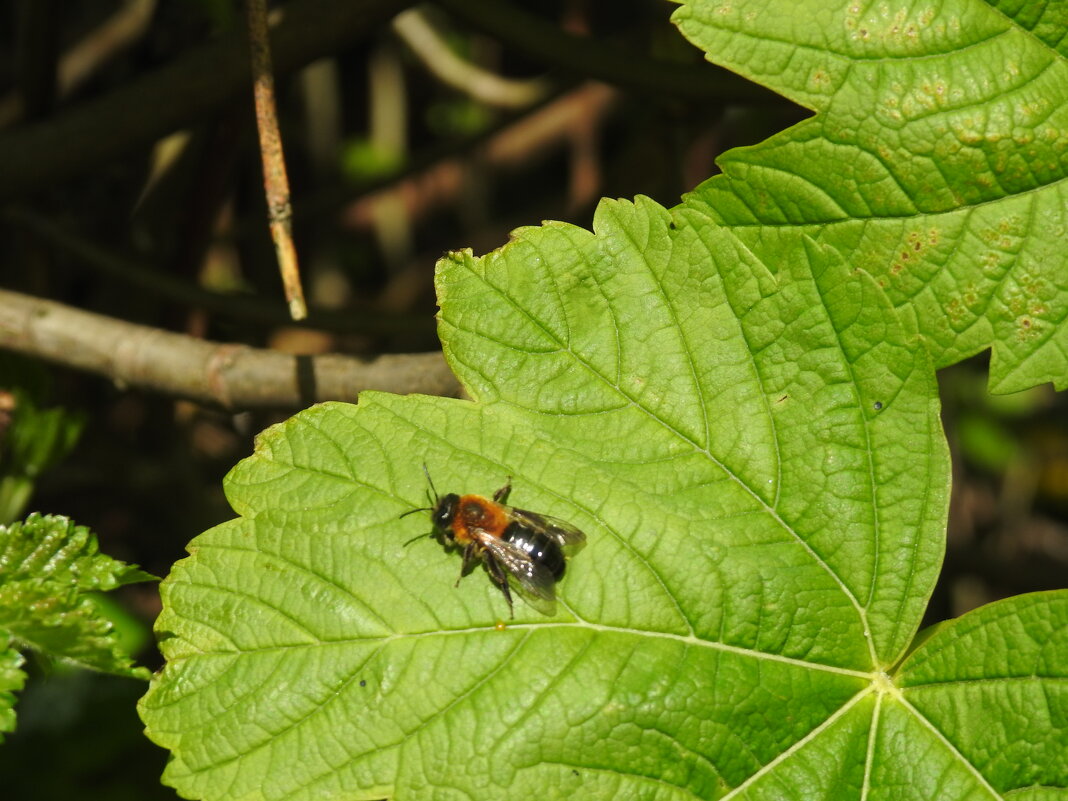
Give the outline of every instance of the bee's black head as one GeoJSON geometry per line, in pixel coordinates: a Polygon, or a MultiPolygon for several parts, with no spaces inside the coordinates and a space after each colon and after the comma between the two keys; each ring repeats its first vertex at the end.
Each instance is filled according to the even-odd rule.
{"type": "Polygon", "coordinates": [[[434,507],[431,511],[431,519],[434,526],[443,533],[449,539],[453,538],[451,526],[456,514],[459,501],[459,496],[454,493],[449,493],[439,499],[434,507]]]}
{"type": "Polygon", "coordinates": [[[451,527],[456,515],[459,502],[459,496],[453,492],[442,496],[438,495],[426,465],[422,466],[429,485],[428,498],[429,506],[412,508],[399,516],[402,518],[421,511],[430,511],[433,528],[451,542],[454,538],[451,527]]]}

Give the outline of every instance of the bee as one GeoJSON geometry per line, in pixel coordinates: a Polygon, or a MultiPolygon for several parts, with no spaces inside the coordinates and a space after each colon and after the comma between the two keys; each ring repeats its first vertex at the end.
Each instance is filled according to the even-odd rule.
{"type": "Polygon", "coordinates": [[[439,496],[425,464],[424,469],[432,495],[432,505],[409,510],[400,517],[422,511],[429,511],[435,534],[442,536],[447,546],[455,545],[463,548],[463,561],[456,587],[479,559],[483,562],[490,577],[502,592],[509,606],[510,616],[514,618],[512,587],[539,612],[549,615],[555,612],[555,585],[563,577],[567,558],[585,546],[586,535],[573,525],[557,518],[505,505],[511,489],[511,478],[489,498],[474,494],[459,495],[455,493],[439,496]]]}

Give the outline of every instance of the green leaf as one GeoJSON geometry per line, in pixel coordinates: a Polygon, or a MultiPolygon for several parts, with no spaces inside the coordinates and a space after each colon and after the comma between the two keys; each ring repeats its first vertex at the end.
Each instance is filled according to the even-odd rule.
{"type": "Polygon", "coordinates": [[[41,515],[34,513],[23,522],[0,528],[0,575],[6,584],[22,581],[44,580],[66,585],[83,592],[106,592],[127,584],[157,580],[150,574],[100,553],[96,537],[84,526],[77,526],[66,517],[55,515],[41,515]]]}
{"type": "MultiPolygon", "coordinates": [[[[906,13],[901,43],[881,35],[878,58],[862,40],[854,53],[837,42],[859,4],[691,3],[677,13],[688,34],[731,63],[822,111],[778,142],[725,157],[725,172],[670,212],[647,200],[600,203],[591,232],[558,222],[518,231],[508,245],[482,258],[455,252],[438,263],[439,326],[444,351],[472,401],[365,393],[357,407],[324,403],[266,431],[225,482],[237,518],[200,535],[161,586],[164,609],[156,625],[168,663],[139,706],[150,737],[174,753],[164,779],[189,797],[213,799],[617,799],[862,799],[869,801],[1064,797],[1059,769],[1002,771],[982,746],[1038,754],[1068,749],[1057,686],[1067,666],[1063,627],[1050,629],[1049,712],[1033,735],[1004,703],[966,710],[911,701],[921,656],[941,650],[982,665],[980,638],[965,620],[930,629],[910,653],[943,553],[950,476],[933,368],[981,347],[1001,347],[1002,389],[1059,372],[1058,329],[1028,352],[997,340],[1009,303],[979,302],[972,326],[942,337],[939,304],[986,275],[983,259],[955,262],[991,206],[1047,192],[1044,185],[986,199],[975,167],[909,144],[881,122],[881,70],[909,72],[922,88],[925,68],[967,70],[978,28],[959,24],[960,7],[988,23],[1015,24],[984,6],[945,3],[916,18],[943,38],[914,46],[906,13]],[[426,504],[425,462],[439,491],[488,494],[512,477],[511,503],[568,520],[586,532],[589,545],[570,561],[553,618],[518,604],[513,621],[500,594],[480,569],[453,587],[460,559],[427,537],[429,520],[400,514],[426,504]],[[925,260],[930,285],[902,295],[887,283],[892,261],[920,219],[941,226],[906,261],[925,260]],[[859,159],[859,135],[839,150],[820,137],[847,118],[900,156],[902,175],[872,183],[884,161],[859,159]],[[953,183],[957,196],[908,161],[938,156],[951,178],[977,177],[974,197],[953,183]],[[984,742],[968,726],[999,731],[984,742]]],[[[1009,262],[1029,265],[1048,230],[1030,230],[1009,262]]],[[[1047,298],[1055,328],[1065,292],[1047,298]]],[[[1024,622],[1025,606],[1017,604],[1006,616],[1024,622]]],[[[1057,594],[1042,600],[1056,620],[1057,594]]],[[[997,72],[985,50],[982,70],[997,72]]]]}
{"type": "Polygon", "coordinates": [[[75,525],[66,517],[32,515],[24,522],[0,528],[0,658],[0,731],[11,731],[14,725],[13,692],[22,686],[20,649],[33,649],[41,654],[92,669],[145,679],[149,676],[147,669],[134,667],[128,653],[118,641],[112,624],[89,593],[110,590],[125,584],[155,579],[139,569],[98,553],[96,538],[84,527],[75,525]]]}
{"type": "Polygon", "coordinates": [[[2,734],[14,731],[15,727],[15,714],[14,710],[15,693],[23,688],[25,681],[25,674],[21,667],[24,661],[22,655],[11,647],[10,641],[1,643],[0,652],[0,742],[2,742],[2,734]]]}
{"type": "Polygon", "coordinates": [[[775,278],[718,228],[671,217],[645,199],[636,204],[602,203],[593,234],[560,223],[521,232],[513,243],[482,260],[459,254],[440,264],[441,328],[448,355],[478,403],[367,393],[357,407],[331,403],[311,409],[260,436],[255,455],[234,469],[226,485],[238,519],[201,535],[161,588],[165,607],[157,625],[169,664],[141,706],[151,737],[176,752],[165,779],[193,797],[240,798],[266,785],[277,798],[402,796],[448,785],[474,797],[636,797],[660,785],[705,798],[737,785],[846,708],[850,713],[826,733],[833,741],[860,727],[874,678],[900,658],[916,629],[940,562],[949,475],[930,365],[869,282],[818,245],[780,264],[775,278]],[[498,592],[479,574],[452,588],[456,567],[430,539],[403,546],[428,523],[397,515],[424,502],[423,460],[442,491],[490,492],[511,474],[514,503],[567,519],[587,532],[590,544],[570,564],[556,619],[522,607],[502,632],[495,625],[507,610],[498,592]]]}
{"type": "Polygon", "coordinates": [[[0,407],[0,524],[10,523],[22,515],[39,476],[66,457],[78,440],[84,425],[83,416],[61,407],[44,408],[45,399],[50,391],[47,374],[36,364],[10,354],[0,354],[0,395],[5,401],[0,407]]]}
{"type": "Polygon", "coordinates": [[[894,680],[900,688],[902,715],[917,733],[917,752],[920,737],[938,747],[946,772],[974,773],[976,784],[989,784],[999,791],[1013,788],[1044,787],[1050,798],[1064,798],[1068,784],[1068,590],[1018,596],[983,607],[941,627],[904,662],[894,680]]]}
{"type": "Polygon", "coordinates": [[[691,0],[674,12],[681,30],[714,61],[742,73],[817,112],[815,116],[754,147],[736,149],[718,159],[723,173],[700,186],[686,203],[731,228],[742,243],[770,264],[808,235],[838,251],[846,262],[871,274],[896,307],[915,318],[940,367],[992,347],[991,389],[1007,393],[1047,381],[1068,388],[1068,250],[1063,246],[1068,229],[1068,83],[1066,3],[986,3],[975,0],[953,0],[924,4],[776,0],[765,3],[691,0]]]}

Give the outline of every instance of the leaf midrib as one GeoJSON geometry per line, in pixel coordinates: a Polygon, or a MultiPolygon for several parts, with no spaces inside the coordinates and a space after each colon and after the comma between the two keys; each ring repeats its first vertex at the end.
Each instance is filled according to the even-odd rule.
{"type": "MultiPolygon", "coordinates": [[[[666,640],[690,646],[726,653],[869,681],[875,681],[885,675],[880,671],[864,671],[731,645],[694,636],[594,623],[582,620],[568,622],[532,623],[511,623],[506,625],[506,631],[536,632],[556,629],[571,630],[583,630],[600,633],[624,635],[659,640],[666,640]]],[[[203,651],[181,656],[168,656],[168,664],[178,664],[186,661],[208,657],[232,658],[244,654],[261,654],[301,649],[377,643],[382,645],[394,642],[442,637],[481,635],[501,635],[494,625],[451,629],[429,629],[422,631],[333,639],[316,639],[316,641],[229,650],[203,651]]],[[[182,584],[216,590],[224,589],[214,585],[183,581],[182,584]]]]}

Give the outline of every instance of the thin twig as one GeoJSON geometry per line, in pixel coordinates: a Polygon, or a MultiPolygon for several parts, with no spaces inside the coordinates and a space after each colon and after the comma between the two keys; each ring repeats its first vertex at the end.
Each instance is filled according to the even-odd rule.
{"type": "Polygon", "coordinates": [[[246,0],[245,5],[250,47],[256,117],[262,161],[269,222],[289,311],[294,320],[302,320],[308,315],[302,288],[296,252],[292,238],[292,212],[290,193],[277,117],[267,21],[266,0],[246,0]]]}
{"type": "MultiPolygon", "coordinates": [[[[622,95],[610,87],[592,82],[585,85],[573,86],[541,102],[538,107],[519,113],[504,114],[494,125],[477,133],[431,145],[413,154],[410,160],[395,171],[354,184],[335,183],[301,197],[293,209],[296,220],[327,217],[355,202],[361,205],[365,198],[404,184],[425,184],[426,188],[409,190],[417,193],[430,189],[446,203],[454,202],[463,185],[457,172],[474,154],[481,165],[509,169],[531,157],[532,151],[554,147],[567,137],[561,129],[574,123],[574,115],[598,118],[609,112],[622,95]]],[[[227,232],[219,237],[223,241],[238,240],[253,235],[260,222],[246,214],[227,232]]],[[[366,227],[363,211],[352,215],[346,210],[346,217],[359,227],[366,227]]]]}
{"type": "Polygon", "coordinates": [[[0,347],[106,377],[122,386],[139,388],[216,405],[227,409],[272,408],[297,408],[330,399],[356,401],[359,391],[380,390],[402,394],[419,393],[452,396],[459,394],[459,386],[440,353],[387,355],[368,361],[342,355],[296,356],[234,344],[210,342],[84,311],[54,302],[0,289],[0,347]]]}
{"type": "Polygon", "coordinates": [[[549,84],[543,79],[518,80],[505,78],[463,59],[453,51],[420,9],[410,9],[396,16],[392,23],[394,30],[427,68],[444,83],[487,105],[505,108],[526,108],[542,100],[548,94],[549,84]]]}

